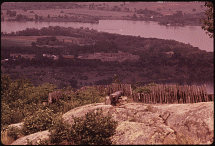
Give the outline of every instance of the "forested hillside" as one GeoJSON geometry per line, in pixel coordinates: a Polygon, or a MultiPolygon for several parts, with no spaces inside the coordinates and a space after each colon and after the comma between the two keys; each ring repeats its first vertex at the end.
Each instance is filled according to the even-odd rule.
{"type": "Polygon", "coordinates": [[[121,78],[122,83],[132,83],[148,81],[175,79],[202,78],[213,79],[213,52],[207,52],[199,49],[188,44],[180,43],[173,40],[167,40],[152,38],[145,38],[133,36],[128,36],[103,32],[99,32],[95,30],[87,28],[79,28],[75,29],[71,27],[67,28],[57,26],[45,27],[39,30],[34,28],[8,34],[1,33],[2,42],[1,55],[1,59],[7,59],[2,61],[2,69],[3,73],[11,74],[13,79],[17,79],[21,74],[32,80],[33,84],[43,83],[47,81],[45,76],[51,76],[57,80],[56,85],[65,86],[74,84],[73,87],[80,87],[84,85],[103,84],[107,84],[111,83],[111,78],[116,74],[121,78]],[[116,61],[102,61],[99,59],[80,59],[86,56],[96,53],[115,53],[120,55],[119,51],[125,53],[129,53],[133,55],[138,55],[139,59],[135,61],[131,61],[127,60],[122,62],[116,61]],[[29,47],[28,45],[15,46],[20,37],[26,41],[30,37],[34,37],[34,39],[29,47]],[[37,68],[35,74],[29,73],[27,74],[29,67],[37,68]],[[37,67],[48,68],[52,68],[52,72],[42,71],[37,67]],[[45,56],[42,54],[51,54],[48,56],[57,56],[58,60],[54,57],[45,56]],[[29,57],[23,57],[22,54],[29,54],[29,57]],[[30,58],[31,55],[35,56],[30,58]],[[75,82],[71,83],[70,80],[75,82]],[[9,39],[10,43],[7,42],[9,39]]]}

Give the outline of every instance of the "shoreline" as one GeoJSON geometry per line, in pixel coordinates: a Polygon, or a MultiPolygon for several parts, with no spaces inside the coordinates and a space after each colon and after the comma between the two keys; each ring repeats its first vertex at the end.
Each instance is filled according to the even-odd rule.
{"type": "MultiPolygon", "coordinates": [[[[100,18],[97,20],[73,20],[69,19],[71,20],[63,20],[65,21],[53,19],[51,20],[44,20],[34,21],[36,20],[30,21],[31,22],[74,22],[83,23],[87,23],[98,24],[100,20],[120,20],[135,21],[147,21],[145,22],[150,21],[156,22],[159,24],[157,25],[166,26],[171,26],[169,27],[176,26],[184,27],[189,26],[202,26],[198,24],[182,24],[184,25],[178,24],[160,24],[160,22],[155,20],[135,20],[128,18],[124,17],[126,18],[120,18],[110,17],[106,17],[108,18],[104,18],[100,19],[100,18]]],[[[28,19],[27,21],[8,20],[5,20],[0,22],[9,21],[24,22],[29,22],[28,19]]]]}

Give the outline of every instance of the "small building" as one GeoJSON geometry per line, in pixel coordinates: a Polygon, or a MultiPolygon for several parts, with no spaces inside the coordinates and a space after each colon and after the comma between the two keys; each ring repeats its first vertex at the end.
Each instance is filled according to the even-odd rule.
{"type": "Polygon", "coordinates": [[[166,54],[171,56],[175,53],[172,51],[168,52],[166,52],[166,54]]]}
{"type": "Polygon", "coordinates": [[[65,58],[70,59],[74,59],[74,55],[61,55],[65,58]]]}

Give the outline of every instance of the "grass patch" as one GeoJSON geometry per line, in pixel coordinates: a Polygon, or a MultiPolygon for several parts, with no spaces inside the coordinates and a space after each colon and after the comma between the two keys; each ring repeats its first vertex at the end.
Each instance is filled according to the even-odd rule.
{"type": "Polygon", "coordinates": [[[16,36],[1,36],[1,46],[31,46],[31,44],[33,41],[37,41],[35,40],[33,40],[29,39],[29,36],[22,37],[16,36]]]}

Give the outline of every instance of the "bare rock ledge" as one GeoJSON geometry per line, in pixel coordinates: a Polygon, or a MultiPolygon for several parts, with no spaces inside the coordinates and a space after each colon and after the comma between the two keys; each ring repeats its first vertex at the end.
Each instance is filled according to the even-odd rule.
{"type": "MultiPolygon", "coordinates": [[[[105,105],[104,103],[100,103],[90,104],[73,109],[64,114],[63,117],[64,121],[68,121],[69,123],[73,123],[73,119],[72,116],[84,116],[87,112],[94,111],[97,109],[102,108],[103,112],[105,115],[109,113],[112,115],[114,120],[118,121],[118,125],[116,130],[116,134],[112,137],[112,141],[116,144],[209,144],[213,143],[214,135],[214,102],[198,102],[200,103],[178,104],[154,104],[132,103],[127,103],[119,106],[105,105]]],[[[34,143],[38,140],[47,139],[49,134],[48,130],[40,132],[38,132],[18,139],[11,144],[14,145],[23,145],[27,144],[27,138],[34,143]]]]}

